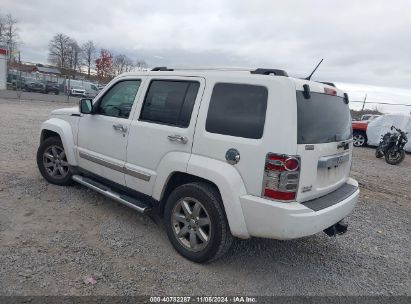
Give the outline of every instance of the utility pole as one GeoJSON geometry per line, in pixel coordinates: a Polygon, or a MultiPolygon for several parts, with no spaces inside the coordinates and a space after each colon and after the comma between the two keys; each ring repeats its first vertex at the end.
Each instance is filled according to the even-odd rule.
{"type": "Polygon", "coordinates": [[[361,111],[361,115],[363,115],[363,113],[366,101],[367,97],[367,93],[366,93],[364,98],[362,107],[361,111]]]}
{"type": "Polygon", "coordinates": [[[19,78],[17,82],[16,83],[16,88],[19,100],[20,102],[21,98],[22,84],[22,78],[21,76],[22,72],[21,57],[20,50],[18,54],[19,66],[19,78]],[[19,89],[21,90],[18,90],[17,86],[19,86],[19,89]]]}

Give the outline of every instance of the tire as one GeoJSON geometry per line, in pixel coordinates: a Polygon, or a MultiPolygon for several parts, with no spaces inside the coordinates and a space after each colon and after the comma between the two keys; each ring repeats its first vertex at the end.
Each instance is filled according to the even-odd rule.
{"type": "Polygon", "coordinates": [[[353,145],[356,147],[361,147],[366,145],[367,141],[367,137],[364,132],[354,131],[353,134],[353,145]]]}
{"type": "Polygon", "coordinates": [[[382,158],[384,155],[381,151],[379,147],[378,146],[375,152],[376,159],[377,158],[382,158]]]}
{"type": "Polygon", "coordinates": [[[73,184],[72,175],[67,160],[62,143],[59,137],[49,137],[42,142],[39,147],[37,153],[37,163],[39,170],[42,175],[49,183],[62,186],[69,185],[73,184]]]}
{"type": "Polygon", "coordinates": [[[400,150],[398,151],[397,147],[392,147],[394,148],[391,148],[386,152],[385,157],[386,162],[391,165],[396,165],[400,163],[404,160],[405,156],[405,152],[404,150],[400,150]]]}
{"type": "Polygon", "coordinates": [[[167,200],[164,212],[164,218],[166,230],[169,239],[176,251],[184,257],[194,262],[201,263],[207,262],[218,259],[230,248],[233,240],[225,214],[220,194],[216,188],[206,183],[199,182],[193,183],[185,184],[176,188],[170,195],[167,200]],[[181,236],[177,236],[180,232],[181,236]]]}

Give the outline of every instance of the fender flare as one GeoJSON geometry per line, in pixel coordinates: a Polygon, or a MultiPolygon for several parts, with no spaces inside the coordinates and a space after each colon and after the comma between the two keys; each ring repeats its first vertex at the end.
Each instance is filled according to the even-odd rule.
{"type": "Polygon", "coordinates": [[[45,130],[53,131],[59,135],[63,145],[66,155],[68,163],[72,166],[77,166],[77,160],[74,151],[74,141],[72,129],[70,124],[66,121],[61,119],[55,118],[51,118],[41,124],[41,133],[45,130]]]}
{"type": "Polygon", "coordinates": [[[221,195],[229,226],[232,234],[237,237],[244,239],[251,238],[247,228],[240,200],[240,196],[247,194],[245,186],[241,176],[237,170],[233,166],[221,161],[197,155],[191,155],[187,168],[187,173],[197,176],[210,181],[217,185],[221,195]]]}

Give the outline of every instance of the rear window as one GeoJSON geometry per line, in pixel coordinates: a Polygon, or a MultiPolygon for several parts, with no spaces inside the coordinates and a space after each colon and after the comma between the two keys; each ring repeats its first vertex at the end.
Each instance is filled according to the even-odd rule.
{"type": "Polygon", "coordinates": [[[298,144],[311,144],[326,143],[351,139],[352,135],[351,117],[349,108],[342,97],[323,94],[319,93],[311,92],[311,99],[305,99],[302,91],[297,91],[297,104],[298,126],[298,144]]]}
{"type": "Polygon", "coordinates": [[[263,133],[266,113],[268,92],[266,88],[262,86],[227,83],[219,83],[214,86],[210,102],[206,124],[206,131],[220,134],[253,139],[258,139],[262,137],[263,133]]]}

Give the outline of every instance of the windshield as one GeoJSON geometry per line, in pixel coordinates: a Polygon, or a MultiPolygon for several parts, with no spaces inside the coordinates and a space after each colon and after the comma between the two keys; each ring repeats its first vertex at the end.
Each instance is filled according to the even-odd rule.
{"type": "Polygon", "coordinates": [[[302,91],[297,91],[298,139],[298,144],[311,144],[326,143],[351,139],[352,135],[351,117],[349,108],[342,97],[323,94],[319,93],[311,92],[311,98],[305,99],[302,91]]]}

